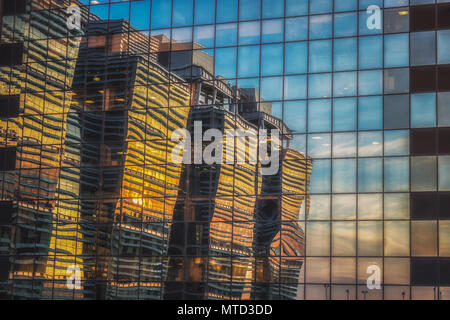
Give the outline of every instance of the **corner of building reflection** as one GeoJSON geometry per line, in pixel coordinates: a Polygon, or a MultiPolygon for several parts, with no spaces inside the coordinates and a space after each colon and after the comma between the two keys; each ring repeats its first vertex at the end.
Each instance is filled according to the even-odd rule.
{"type": "MultiPolygon", "coordinates": [[[[12,299],[296,299],[305,252],[305,234],[299,222],[299,211],[309,209],[308,187],[312,168],[312,160],[289,146],[293,136],[288,127],[272,113],[272,104],[263,100],[258,89],[238,87],[213,74],[214,60],[198,43],[172,41],[162,34],[150,36],[136,30],[125,20],[100,20],[76,1],[82,12],[82,30],[67,30],[65,10],[70,1],[27,0],[25,13],[4,17],[1,32],[1,43],[17,43],[22,60],[14,65],[1,66],[0,94],[19,102],[19,114],[0,119],[0,143],[6,154],[4,161],[9,170],[0,172],[1,210],[10,213],[8,221],[0,220],[0,298],[12,299]],[[187,128],[194,140],[194,121],[203,121],[203,131],[213,128],[223,133],[230,129],[254,133],[249,139],[257,139],[259,129],[278,129],[281,134],[280,166],[276,175],[261,175],[262,163],[176,164],[169,160],[176,143],[171,140],[172,133],[179,128],[187,128]],[[67,285],[74,273],[81,281],[72,287],[67,285]]],[[[235,143],[233,154],[248,159],[250,151],[245,144],[235,143]]]]}

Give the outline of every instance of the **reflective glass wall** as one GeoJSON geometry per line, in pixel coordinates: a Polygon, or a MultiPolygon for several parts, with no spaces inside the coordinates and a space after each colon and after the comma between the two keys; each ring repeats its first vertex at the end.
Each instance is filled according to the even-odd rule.
{"type": "Polygon", "coordinates": [[[450,1],[439,0],[23,0],[1,0],[0,45],[0,299],[387,299],[450,299],[450,1]]]}

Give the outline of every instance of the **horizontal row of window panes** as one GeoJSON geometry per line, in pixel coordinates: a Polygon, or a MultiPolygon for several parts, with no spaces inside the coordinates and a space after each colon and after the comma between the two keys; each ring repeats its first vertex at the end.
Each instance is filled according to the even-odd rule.
{"type": "Polygon", "coordinates": [[[449,173],[450,163],[450,157],[444,156],[440,157],[414,157],[410,159],[406,157],[401,157],[378,159],[379,158],[354,159],[314,160],[313,168],[311,177],[310,188],[310,193],[344,193],[365,192],[406,192],[410,190],[415,191],[450,191],[450,177],[449,173]]]}

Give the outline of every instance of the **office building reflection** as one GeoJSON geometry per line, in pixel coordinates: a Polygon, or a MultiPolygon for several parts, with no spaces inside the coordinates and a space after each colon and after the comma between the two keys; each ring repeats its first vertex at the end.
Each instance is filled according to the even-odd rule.
{"type": "MultiPolygon", "coordinates": [[[[2,154],[3,160],[1,178],[1,196],[4,218],[8,223],[2,227],[2,236],[1,255],[8,255],[2,259],[2,269],[7,276],[0,279],[1,283],[0,290],[3,295],[19,298],[36,298],[41,296],[44,283],[58,278],[60,272],[55,272],[47,267],[48,260],[55,256],[54,246],[51,239],[55,224],[66,214],[57,211],[57,188],[65,142],[67,117],[72,97],[70,93],[78,50],[82,34],[80,29],[68,30],[66,20],[66,8],[69,3],[65,1],[35,1],[30,0],[5,3],[1,27],[2,59],[0,87],[0,93],[8,111],[2,115],[0,122],[2,154]]],[[[75,236],[76,231],[68,230],[68,237],[75,236]]],[[[86,19],[86,11],[81,11],[81,19],[86,19]]],[[[76,252],[68,249],[71,255],[76,252]]]]}
{"type": "MultiPolygon", "coordinates": [[[[1,57],[0,101],[3,108],[0,123],[1,196],[0,207],[0,293],[2,298],[81,299],[142,299],[187,298],[210,299],[295,298],[304,255],[304,233],[297,220],[301,206],[309,206],[307,197],[311,160],[288,146],[293,134],[280,119],[272,115],[272,104],[261,99],[258,89],[240,87],[213,73],[215,60],[198,43],[170,41],[165,35],[151,36],[134,28],[125,20],[101,19],[77,1],[26,0],[4,6],[1,29],[1,57]],[[232,139],[231,163],[211,163],[175,164],[170,156],[177,143],[171,140],[172,132],[185,127],[193,136],[197,120],[202,122],[202,132],[213,128],[224,134],[223,147],[232,139]],[[285,146],[281,148],[280,169],[276,175],[268,177],[261,174],[262,163],[249,161],[260,138],[258,133],[260,128],[280,130],[285,146]],[[79,8],[80,28],[68,25],[69,6],[79,8]],[[235,132],[237,136],[227,137],[227,130],[235,132]]],[[[231,157],[225,146],[221,151],[223,160],[231,157]]]]}

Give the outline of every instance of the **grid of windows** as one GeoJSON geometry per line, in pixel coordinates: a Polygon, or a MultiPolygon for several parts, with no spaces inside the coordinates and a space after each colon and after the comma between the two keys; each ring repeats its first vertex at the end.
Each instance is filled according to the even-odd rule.
{"type": "MultiPolygon", "coordinates": [[[[449,261],[450,244],[450,2],[440,0],[82,0],[3,0],[0,33],[0,298],[137,299],[450,299],[449,261]],[[225,134],[227,130],[245,130],[261,141],[260,129],[279,129],[281,143],[278,173],[264,176],[261,163],[211,164],[196,160],[196,121],[203,123],[200,134],[211,128],[225,134]],[[172,138],[176,129],[185,129],[192,138],[192,163],[178,164],[171,159],[178,142],[172,138]],[[381,288],[369,290],[366,284],[373,266],[380,269],[381,288]]],[[[232,153],[249,159],[251,151],[236,142],[232,153]]],[[[271,136],[265,143],[272,147],[276,138],[271,136]]]]}

